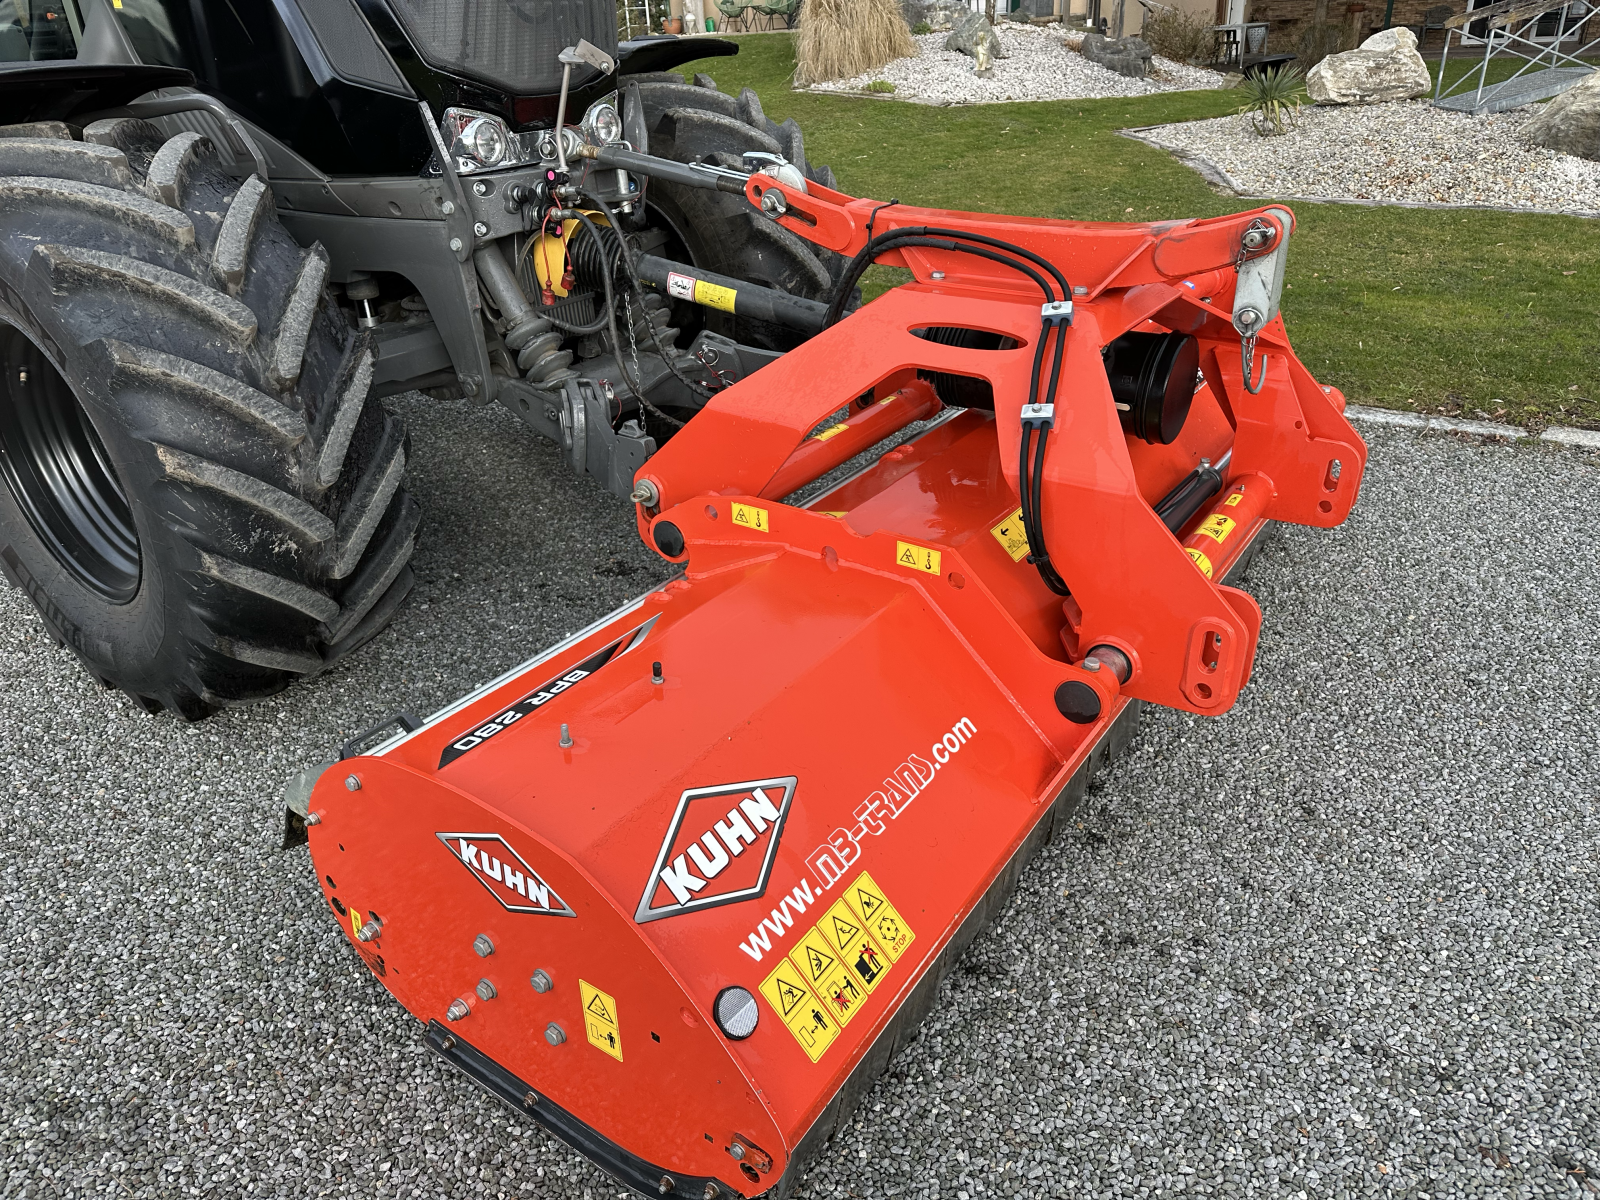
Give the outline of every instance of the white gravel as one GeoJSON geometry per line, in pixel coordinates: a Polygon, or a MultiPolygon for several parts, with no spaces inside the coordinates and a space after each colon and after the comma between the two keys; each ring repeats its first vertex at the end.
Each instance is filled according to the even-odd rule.
{"type": "Polygon", "coordinates": [[[1600,212],[1600,164],[1524,143],[1518,132],[1536,110],[1529,108],[1476,117],[1434,108],[1425,100],[1356,107],[1303,108],[1298,128],[1282,136],[1260,137],[1242,114],[1139,131],[1139,137],[1202,157],[1224,172],[1242,194],[1281,197],[1320,197],[1600,212]]]}
{"type": "Polygon", "coordinates": [[[917,36],[918,54],[893,61],[880,69],[848,79],[819,83],[806,90],[821,92],[858,92],[879,79],[896,85],[889,98],[936,105],[959,105],[1004,102],[1139,96],[1164,91],[1213,89],[1222,86],[1224,77],[1215,72],[1174,62],[1158,56],[1153,61],[1153,78],[1132,80],[1087,60],[1072,48],[1081,37],[1052,26],[1039,27],[1005,22],[996,31],[1009,57],[999,59],[988,78],[977,77],[971,56],[943,49],[947,31],[917,36]]]}
{"type": "MultiPolygon", "coordinates": [[[[1148,709],[1136,741],[943,985],[933,1016],[800,1187],[797,1200],[989,1200],[993,1197],[1585,1198],[1600,1166],[1595,935],[1600,926],[1600,619],[1600,458],[1365,427],[1373,451],[1360,505],[1339,530],[1285,529],[1253,568],[1248,586],[1268,614],[1254,677],[1235,710],[1217,720],[1148,709]]],[[[278,852],[283,778],[380,714],[439,705],[660,580],[669,571],[639,544],[629,507],[566,471],[557,452],[503,412],[405,397],[395,400],[414,432],[409,484],[428,510],[413,599],[375,643],[314,682],[195,726],[145,715],[92,683],[70,652],[52,645],[21,592],[0,587],[0,996],[8,1035],[0,1052],[0,1196],[46,1200],[116,1197],[613,1200],[623,1189],[425,1055],[418,1026],[366,971],[331,922],[303,851],[278,852]]]]}

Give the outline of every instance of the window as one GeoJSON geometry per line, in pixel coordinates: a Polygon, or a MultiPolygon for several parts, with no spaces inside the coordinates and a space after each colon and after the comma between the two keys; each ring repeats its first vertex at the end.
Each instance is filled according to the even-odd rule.
{"type": "Polygon", "coordinates": [[[139,57],[144,63],[190,69],[199,79],[206,75],[199,63],[200,56],[189,3],[183,0],[113,0],[113,6],[139,57]]]}
{"type": "Polygon", "coordinates": [[[0,61],[13,62],[67,60],[76,59],[82,32],[82,22],[73,0],[0,0],[0,61]]]}

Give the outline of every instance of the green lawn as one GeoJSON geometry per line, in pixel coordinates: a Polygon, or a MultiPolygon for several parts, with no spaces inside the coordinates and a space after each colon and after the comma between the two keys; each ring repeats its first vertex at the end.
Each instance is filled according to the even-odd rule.
{"type": "MultiPolygon", "coordinates": [[[[1481,414],[1523,424],[1600,424],[1600,221],[1494,212],[1406,209],[1292,202],[1298,222],[1282,309],[1298,353],[1314,373],[1359,403],[1434,412],[1481,414]]],[[[1134,99],[993,105],[952,109],[865,98],[794,94],[789,85],[794,60],[789,36],[746,36],[739,57],[701,61],[683,69],[710,73],[724,92],[752,86],[774,120],[792,116],[803,126],[809,158],[832,165],[844,191],[950,209],[983,209],[1075,219],[1117,220],[1207,216],[1254,206],[1213,192],[1198,175],[1161,152],[1116,134],[1117,129],[1224,115],[1239,102],[1233,92],[1172,93],[1134,99]]]]}

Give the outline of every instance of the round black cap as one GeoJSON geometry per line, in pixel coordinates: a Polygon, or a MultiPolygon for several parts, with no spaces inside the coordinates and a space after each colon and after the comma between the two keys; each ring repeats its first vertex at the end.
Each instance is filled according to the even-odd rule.
{"type": "Polygon", "coordinates": [[[1061,714],[1069,721],[1079,724],[1087,724],[1097,719],[1101,712],[1101,698],[1092,686],[1080,680],[1070,680],[1061,684],[1054,693],[1055,704],[1061,714]]]}
{"type": "Polygon", "coordinates": [[[668,558],[675,559],[682,555],[685,549],[685,541],[681,531],[676,525],[668,521],[660,521],[653,526],[653,537],[658,551],[668,558]]]}

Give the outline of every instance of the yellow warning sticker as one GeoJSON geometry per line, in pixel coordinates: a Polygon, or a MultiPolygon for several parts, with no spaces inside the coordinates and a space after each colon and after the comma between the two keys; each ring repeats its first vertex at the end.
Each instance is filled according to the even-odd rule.
{"type": "Polygon", "coordinates": [[[847,514],[843,511],[818,510],[823,515],[835,518],[844,518],[847,514]]]}
{"type": "Polygon", "coordinates": [[[1193,548],[1185,548],[1187,553],[1201,572],[1209,579],[1213,577],[1213,567],[1208,557],[1200,550],[1193,548]]]}
{"type": "Polygon", "coordinates": [[[354,936],[359,936],[364,923],[359,912],[354,906],[349,909],[351,920],[352,932],[354,936]]]}
{"type": "Polygon", "coordinates": [[[734,289],[700,280],[696,280],[694,286],[694,300],[702,305],[730,313],[734,313],[737,295],[734,289]]]}
{"type": "Polygon", "coordinates": [[[1235,492],[1228,497],[1224,503],[1224,507],[1232,507],[1236,506],[1243,500],[1244,492],[1235,492]]]}
{"type": "Polygon", "coordinates": [[[770,515],[767,509],[735,502],[732,506],[732,520],[734,524],[745,529],[763,532],[770,532],[770,515]]]}
{"type": "Polygon", "coordinates": [[[813,436],[813,440],[825,441],[846,431],[849,426],[845,423],[841,422],[819,432],[813,436]]]}
{"type": "Polygon", "coordinates": [[[617,1006],[613,998],[580,978],[579,983],[580,999],[587,1038],[590,1044],[620,1061],[623,1057],[621,1048],[617,1006]]]}
{"type": "Polygon", "coordinates": [[[941,573],[941,552],[936,550],[897,540],[895,553],[897,564],[912,569],[936,575],[941,573]]]}
{"type": "Polygon", "coordinates": [[[861,918],[864,926],[873,936],[892,962],[896,962],[916,937],[868,873],[863,873],[846,891],[845,898],[854,912],[861,918]]]}
{"type": "Polygon", "coordinates": [[[1206,518],[1196,531],[1212,538],[1219,544],[1225,541],[1237,523],[1233,518],[1219,513],[1213,513],[1206,518]]]}
{"type": "Polygon", "coordinates": [[[838,900],[818,924],[828,945],[838,952],[845,966],[869,993],[874,991],[892,963],[886,953],[866,931],[863,920],[845,900],[838,900]]]}
{"type": "Polygon", "coordinates": [[[791,955],[792,960],[805,976],[808,983],[821,999],[825,1010],[841,1028],[848,1024],[867,994],[851,970],[847,970],[838,950],[814,926],[803,938],[791,955]]]}
{"type": "Polygon", "coordinates": [[[1022,519],[1022,511],[1019,507],[1016,511],[991,529],[991,533],[1014,561],[1021,561],[1029,552],[1029,546],[1022,519]]]}
{"type": "Polygon", "coordinates": [[[827,1013],[821,1003],[806,984],[803,973],[788,959],[783,959],[760,986],[760,991],[812,1061],[816,1062],[838,1036],[839,1026],[827,1013]]]}

